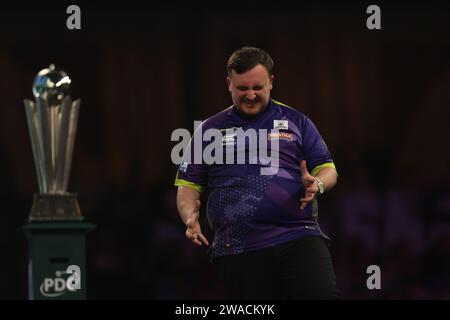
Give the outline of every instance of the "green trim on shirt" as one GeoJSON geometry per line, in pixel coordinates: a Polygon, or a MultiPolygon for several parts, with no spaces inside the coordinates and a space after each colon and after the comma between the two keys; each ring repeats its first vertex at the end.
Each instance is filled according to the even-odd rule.
{"type": "Polygon", "coordinates": [[[274,101],[275,103],[280,105],[291,109],[296,110],[296,109],[285,104],[274,99],[272,99],[273,103],[274,101]]]}
{"type": "Polygon", "coordinates": [[[330,163],[325,163],[317,166],[312,170],[311,174],[312,176],[316,176],[316,175],[322,168],[329,167],[336,169],[335,164],[332,162],[328,162],[330,163]]]}
{"type": "Polygon", "coordinates": [[[200,185],[183,179],[179,179],[178,176],[178,171],[177,173],[174,185],[177,186],[185,186],[190,187],[196,190],[200,193],[201,193],[204,191],[204,187],[200,185]]]}

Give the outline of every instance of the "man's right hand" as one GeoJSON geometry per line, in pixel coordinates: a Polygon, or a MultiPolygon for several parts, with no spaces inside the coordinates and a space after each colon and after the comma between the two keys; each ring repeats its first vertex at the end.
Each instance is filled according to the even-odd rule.
{"type": "Polygon", "coordinates": [[[194,208],[189,212],[189,216],[192,216],[186,222],[187,229],[186,230],[186,237],[192,241],[196,244],[200,246],[201,246],[203,242],[207,247],[209,244],[206,238],[202,233],[201,231],[201,227],[199,221],[199,215],[200,217],[199,210],[201,205],[200,200],[196,200],[196,204],[194,208]]]}

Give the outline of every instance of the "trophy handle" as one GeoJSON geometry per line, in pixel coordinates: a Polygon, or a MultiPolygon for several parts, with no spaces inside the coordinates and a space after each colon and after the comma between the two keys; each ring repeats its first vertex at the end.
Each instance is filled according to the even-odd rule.
{"type": "Polygon", "coordinates": [[[70,107],[72,102],[70,97],[66,97],[62,102],[61,106],[57,108],[58,114],[58,122],[54,125],[59,124],[56,136],[57,138],[55,150],[57,150],[56,161],[57,164],[56,169],[56,190],[60,191],[60,193],[65,193],[66,189],[63,188],[64,182],[65,167],[67,166],[66,159],[66,155],[69,125],[70,115],[70,107]]]}
{"type": "Polygon", "coordinates": [[[48,106],[47,101],[40,97],[36,99],[36,108],[37,130],[41,138],[43,166],[44,170],[43,175],[44,184],[45,188],[43,193],[51,193],[53,188],[51,184],[53,175],[52,154],[51,146],[49,142],[51,141],[50,138],[51,133],[49,127],[49,117],[47,112],[48,106]]]}
{"type": "Polygon", "coordinates": [[[70,172],[75,140],[77,127],[78,117],[80,105],[80,99],[78,99],[72,103],[72,107],[70,110],[70,116],[68,126],[67,142],[66,147],[65,161],[66,165],[64,169],[63,175],[62,186],[62,190],[66,191],[68,186],[70,172]]]}
{"type": "Polygon", "coordinates": [[[43,146],[42,141],[41,131],[39,129],[39,123],[37,118],[36,105],[32,101],[24,99],[25,111],[29,130],[32,148],[35,163],[37,178],[39,189],[41,193],[46,193],[48,190],[47,182],[44,176],[45,168],[44,162],[44,158],[42,146],[43,146]]]}

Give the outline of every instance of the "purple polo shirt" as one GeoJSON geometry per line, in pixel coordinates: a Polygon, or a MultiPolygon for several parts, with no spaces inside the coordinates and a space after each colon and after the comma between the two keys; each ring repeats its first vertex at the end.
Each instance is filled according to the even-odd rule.
{"type": "MultiPolygon", "coordinates": [[[[302,113],[277,101],[271,99],[263,112],[254,118],[248,118],[239,113],[233,106],[205,120],[196,131],[184,156],[184,160],[179,167],[175,182],[176,186],[189,186],[202,192],[207,188],[209,192],[207,204],[207,218],[214,235],[211,250],[212,257],[234,254],[265,248],[308,235],[315,235],[329,239],[321,230],[318,223],[318,206],[316,198],[302,210],[300,208],[300,199],[306,194],[301,179],[300,161],[306,160],[308,171],[314,175],[321,167],[335,167],[329,150],[312,121],[302,113]],[[273,155],[272,139],[278,140],[279,158],[275,174],[262,175],[260,170],[274,165],[261,161],[260,157],[251,163],[248,156],[252,147],[249,143],[250,139],[240,140],[241,147],[232,132],[238,128],[244,130],[253,129],[258,133],[267,131],[267,134],[257,135],[258,146],[261,139],[267,139],[269,155],[273,155]],[[221,143],[223,147],[223,163],[194,163],[194,152],[198,146],[204,151],[213,141],[205,141],[201,134],[211,128],[219,129],[224,134],[221,143]],[[244,164],[237,164],[237,155],[240,151],[248,154],[244,164]],[[225,164],[225,155],[230,152],[234,153],[234,164],[225,164]],[[276,126],[278,132],[273,132],[276,126]]],[[[258,154],[260,150],[252,150],[258,154]]]]}

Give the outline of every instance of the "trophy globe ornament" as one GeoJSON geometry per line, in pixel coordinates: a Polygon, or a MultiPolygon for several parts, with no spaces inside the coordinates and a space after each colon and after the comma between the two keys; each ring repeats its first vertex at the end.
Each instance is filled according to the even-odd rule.
{"type": "Polygon", "coordinates": [[[42,70],[35,77],[32,90],[33,94],[36,99],[41,97],[47,100],[50,106],[59,105],[65,97],[69,95],[70,89],[71,80],[67,73],[61,70],[56,70],[54,64],[51,64],[49,67],[42,70]]]}

